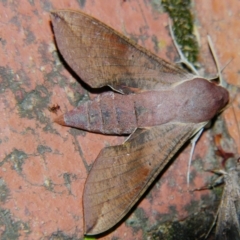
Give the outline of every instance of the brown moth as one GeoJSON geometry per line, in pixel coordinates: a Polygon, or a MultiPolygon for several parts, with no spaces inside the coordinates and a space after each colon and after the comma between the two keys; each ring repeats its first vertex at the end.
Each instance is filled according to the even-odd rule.
{"type": "Polygon", "coordinates": [[[95,235],[106,231],[115,225],[125,216],[144,193],[154,180],[180,148],[226,106],[229,100],[229,94],[227,90],[206,79],[188,72],[156,56],[98,20],[79,11],[65,10],[58,10],[51,13],[53,27],[58,48],[64,58],[69,65],[83,81],[93,88],[108,86],[114,91],[100,94],[94,99],[83,104],[59,117],[56,122],[63,125],[75,127],[89,131],[107,134],[131,134],[123,144],[102,149],[94,163],[86,181],[83,196],[83,203],[85,231],[86,235],[95,235]]]}

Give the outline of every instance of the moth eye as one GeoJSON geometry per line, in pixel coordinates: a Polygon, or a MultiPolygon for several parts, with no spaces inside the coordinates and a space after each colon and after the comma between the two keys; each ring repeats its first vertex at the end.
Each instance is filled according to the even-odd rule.
{"type": "Polygon", "coordinates": [[[153,165],[151,163],[151,162],[148,162],[149,166],[153,165]]]}

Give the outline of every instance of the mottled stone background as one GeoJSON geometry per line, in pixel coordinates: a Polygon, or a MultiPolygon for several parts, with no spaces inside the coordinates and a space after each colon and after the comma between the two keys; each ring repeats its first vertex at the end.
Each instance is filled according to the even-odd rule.
{"type": "MultiPolygon", "coordinates": [[[[47,0],[43,1],[27,0],[0,0],[0,7],[0,186],[0,239],[79,239],[83,237],[82,193],[88,170],[102,148],[109,145],[120,144],[124,137],[105,136],[60,126],[52,122],[57,115],[49,111],[48,107],[58,103],[61,109],[57,114],[71,109],[79,103],[95,96],[93,92],[72,75],[65,63],[59,57],[54,41],[49,14],[51,10],[64,8],[79,9],[95,17],[136,41],[146,48],[163,58],[172,61],[178,61],[178,56],[169,35],[168,22],[168,14],[164,12],[159,0],[71,0],[47,0]]],[[[189,192],[189,189],[194,189],[208,184],[213,174],[203,170],[221,167],[221,158],[215,155],[216,145],[214,139],[217,134],[221,134],[220,143],[224,150],[238,156],[239,148],[238,121],[240,117],[239,102],[240,36],[239,18],[240,14],[240,0],[210,0],[206,1],[192,1],[191,11],[194,18],[194,30],[200,47],[199,66],[204,76],[213,76],[217,72],[206,42],[206,35],[210,34],[214,43],[220,64],[223,68],[228,61],[232,60],[223,73],[224,78],[231,95],[231,106],[220,116],[212,127],[203,134],[197,145],[191,169],[191,183],[188,190],[186,182],[187,163],[190,149],[189,145],[184,149],[143,199],[132,214],[118,227],[101,239],[161,239],[165,239],[169,235],[173,239],[201,239],[208,230],[218,205],[220,196],[217,191],[210,190],[189,192]]]]}

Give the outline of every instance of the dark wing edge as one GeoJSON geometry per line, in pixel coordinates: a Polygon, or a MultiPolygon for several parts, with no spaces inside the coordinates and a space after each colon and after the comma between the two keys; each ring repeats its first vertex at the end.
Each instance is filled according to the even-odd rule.
{"type": "Polygon", "coordinates": [[[147,51],[143,47],[136,45],[133,41],[96,19],[79,11],[67,10],[56,10],[51,13],[52,22],[54,30],[56,41],[59,49],[64,58],[69,65],[83,81],[92,87],[97,88],[108,85],[115,90],[123,93],[127,93],[131,92],[131,88],[145,90],[156,90],[171,87],[174,83],[191,79],[195,76],[191,74],[173,64],[166,61],[147,51]]]}
{"type": "Polygon", "coordinates": [[[153,127],[148,130],[144,129],[138,129],[132,135],[124,144],[105,148],[101,151],[94,164],[86,181],[83,198],[85,229],[86,235],[95,235],[106,231],[118,223],[130,210],[139,199],[170,160],[182,146],[187,141],[206,124],[204,123],[195,124],[169,123],[159,126],[153,127]]]}

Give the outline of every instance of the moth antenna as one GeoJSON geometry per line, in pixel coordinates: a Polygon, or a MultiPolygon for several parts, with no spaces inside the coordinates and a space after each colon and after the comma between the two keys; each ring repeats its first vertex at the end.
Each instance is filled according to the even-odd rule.
{"type": "Polygon", "coordinates": [[[191,148],[190,155],[188,163],[187,172],[187,184],[189,187],[190,177],[190,168],[191,164],[194,151],[196,144],[202,133],[204,129],[204,127],[200,129],[191,141],[191,146],[192,144],[191,148]]]}
{"type": "MultiPolygon", "coordinates": [[[[218,59],[216,55],[216,52],[214,48],[212,40],[210,36],[211,35],[207,35],[208,42],[210,50],[213,56],[215,64],[216,64],[218,77],[219,79],[220,85],[223,86],[224,82],[223,78],[222,77],[222,72],[229,64],[233,59],[230,59],[221,70],[220,67],[218,59]]],[[[232,106],[234,118],[237,124],[237,118],[234,108],[232,104],[228,104],[232,106]]],[[[240,142],[240,130],[238,124],[237,126],[238,138],[240,142]]]]}
{"type": "Polygon", "coordinates": [[[180,61],[177,61],[184,64],[194,73],[194,74],[199,75],[199,74],[197,70],[191,62],[189,62],[181,50],[178,43],[177,44],[176,38],[173,31],[172,25],[170,21],[170,18],[169,20],[169,29],[171,37],[173,41],[175,47],[180,57],[180,61]]]}
{"type": "Polygon", "coordinates": [[[217,222],[219,212],[220,208],[219,207],[214,218],[214,221],[212,223],[210,228],[204,238],[205,239],[207,239],[209,235],[213,229],[217,222]]]}
{"type": "Polygon", "coordinates": [[[232,62],[233,58],[231,58],[225,65],[221,70],[221,74],[223,72],[228,65],[232,62]]]}
{"type": "MultiPolygon", "coordinates": [[[[217,78],[219,78],[220,85],[223,86],[223,81],[222,74],[223,68],[221,71],[219,63],[216,53],[216,52],[214,48],[214,46],[211,38],[210,35],[207,35],[208,44],[214,60],[217,70],[217,78]]],[[[226,67],[225,65],[224,69],[226,67]]]]}

